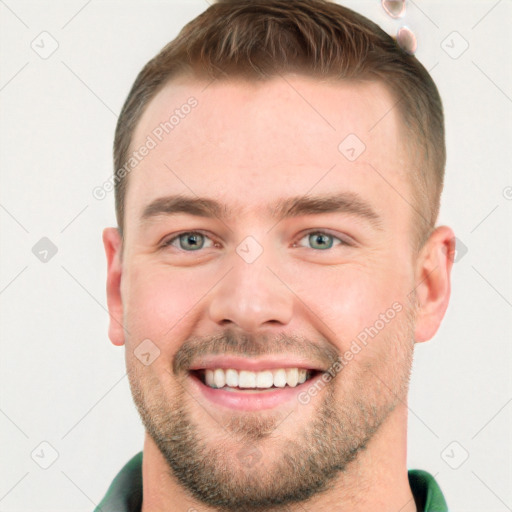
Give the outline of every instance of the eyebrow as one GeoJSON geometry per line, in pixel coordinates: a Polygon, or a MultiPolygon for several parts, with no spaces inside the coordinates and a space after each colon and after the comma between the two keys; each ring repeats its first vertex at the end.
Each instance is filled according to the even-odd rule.
{"type": "MultiPolygon", "coordinates": [[[[307,195],[279,199],[267,207],[269,216],[278,221],[288,218],[310,215],[332,213],[343,213],[356,216],[367,220],[371,225],[380,230],[382,229],[382,219],[374,209],[357,194],[350,192],[313,196],[307,195]]],[[[158,216],[168,216],[181,213],[204,218],[216,218],[225,221],[240,215],[242,208],[232,209],[213,199],[205,197],[193,197],[181,195],[172,195],[155,199],[144,208],[141,218],[141,223],[145,223],[158,216]]]]}

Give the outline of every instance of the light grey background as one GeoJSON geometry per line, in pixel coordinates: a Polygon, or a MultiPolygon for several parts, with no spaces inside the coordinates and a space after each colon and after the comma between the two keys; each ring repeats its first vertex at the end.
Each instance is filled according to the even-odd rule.
{"type": "MultiPolygon", "coordinates": [[[[0,511],[89,511],[98,503],[120,467],[142,447],[143,431],[131,398],[124,366],[124,348],[115,348],[108,339],[105,291],[106,265],[101,239],[102,227],[115,224],[113,192],[100,202],[91,193],[112,173],[111,148],[117,115],[139,69],[191,19],[208,7],[206,0],[167,1],[40,1],[0,0],[0,115],[1,334],[0,359],[0,511]],[[42,263],[31,250],[42,237],[48,237],[59,251],[42,263]],[[39,466],[51,464],[54,449],[59,456],[47,470],[39,466]],[[58,47],[52,55],[47,54],[56,40],[58,47]]],[[[440,223],[452,226],[459,240],[458,261],[454,264],[452,298],[444,322],[433,340],[417,347],[410,396],[408,467],[426,469],[437,477],[452,511],[504,512],[512,509],[512,353],[509,327],[512,322],[512,240],[510,227],[512,215],[512,72],[510,64],[512,1],[408,1],[406,18],[394,21],[384,13],[378,0],[341,2],[374,20],[392,34],[405,23],[418,35],[417,55],[436,81],[445,105],[448,159],[440,223]]]]}

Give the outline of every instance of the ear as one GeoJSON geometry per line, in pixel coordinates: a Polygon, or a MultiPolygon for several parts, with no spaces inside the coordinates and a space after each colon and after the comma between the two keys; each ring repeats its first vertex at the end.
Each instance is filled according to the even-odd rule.
{"type": "Polygon", "coordinates": [[[415,336],[415,342],[423,342],[432,338],[438,329],[448,306],[451,290],[450,279],[455,253],[455,237],[453,231],[448,226],[440,226],[435,229],[420,252],[417,261],[415,282],[419,283],[416,288],[416,296],[418,305],[416,321],[415,336]]]}
{"type": "Polygon", "coordinates": [[[106,288],[107,294],[107,301],[110,318],[109,329],[109,338],[114,345],[120,346],[124,344],[123,309],[121,294],[122,261],[121,257],[122,241],[118,228],[109,227],[104,229],[102,238],[107,259],[107,284],[106,288]]]}

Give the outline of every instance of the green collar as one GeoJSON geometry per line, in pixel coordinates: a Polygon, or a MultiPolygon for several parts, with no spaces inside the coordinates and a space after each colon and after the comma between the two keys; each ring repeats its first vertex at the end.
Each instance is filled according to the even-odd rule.
{"type": "MultiPolygon", "coordinates": [[[[142,504],[142,459],[143,453],[139,451],[122,469],[115,478],[109,488],[106,495],[94,512],[140,512],[142,504]]],[[[448,512],[448,508],[441,490],[433,476],[426,471],[413,469],[408,471],[409,483],[416,502],[417,509],[422,512],[448,512]]]]}

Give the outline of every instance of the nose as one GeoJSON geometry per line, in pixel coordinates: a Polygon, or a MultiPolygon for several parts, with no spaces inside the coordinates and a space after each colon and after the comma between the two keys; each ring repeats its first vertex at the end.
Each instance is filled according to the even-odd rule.
{"type": "Polygon", "coordinates": [[[277,276],[281,273],[274,263],[269,269],[268,261],[262,256],[252,263],[248,263],[238,256],[234,255],[232,268],[213,290],[213,295],[209,307],[210,319],[218,325],[225,327],[238,327],[247,332],[253,332],[265,327],[276,326],[281,327],[290,323],[293,311],[293,293],[277,276]]]}

